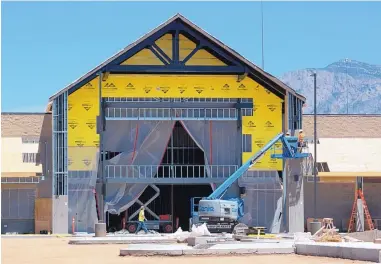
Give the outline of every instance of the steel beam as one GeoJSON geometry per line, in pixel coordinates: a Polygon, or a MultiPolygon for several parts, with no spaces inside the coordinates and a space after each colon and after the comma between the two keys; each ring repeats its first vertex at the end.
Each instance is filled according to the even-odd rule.
{"type": "Polygon", "coordinates": [[[213,55],[216,55],[226,63],[226,64],[231,65],[241,65],[238,60],[229,55],[226,51],[224,51],[219,47],[215,44],[211,42],[204,36],[195,31],[185,25],[186,24],[178,23],[176,26],[177,30],[179,30],[182,34],[187,35],[201,46],[201,48],[206,48],[209,52],[210,50],[213,55]]]}
{"type": "Polygon", "coordinates": [[[149,48],[154,55],[165,65],[166,65],[170,64],[160,55],[158,51],[157,51],[151,46],[149,46],[149,48]]]}
{"type": "Polygon", "coordinates": [[[171,104],[171,108],[186,108],[190,109],[199,108],[212,109],[219,108],[224,109],[229,108],[242,109],[249,108],[253,108],[253,102],[243,102],[239,103],[231,102],[211,102],[213,101],[207,102],[188,102],[185,100],[182,102],[174,102],[172,99],[171,101],[161,102],[147,102],[141,101],[143,102],[123,101],[110,101],[106,103],[106,112],[108,107],[109,108],[157,108],[161,109],[165,108],[169,108],[168,104],[171,104]]]}
{"type": "MultiPolygon", "coordinates": [[[[154,43],[150,46],[153,48],[162,56],[163,56],[165,60],[167,60],[170,65],[172,63],[172,59],[159,47],[156,43],[154,43]]],[[[173,57],[173,54],[172,55],[173,57]]]]}
{"type": "Polygon", "coordinates": [[[226,74],[224,75],[233,74],[243,74],[245,71],[244,67],[238,66],[195,66],[175,65],[171,64],[169,65],[111,65],[106,67],[105,70],[111,73],[118,74],[137,74],[141,73],[160,74],[176,74],[180,73],[185,74],[226,74]]]}
{"type": "MultiPolygon", "coordinates": [[[[176,30],[173,36],[173,44],[174,48],[173,61],[174,64],[179,64],[179,49],[180,51],[179,44],[179,30],[176,30]]],[[[175,23],[176,29],[178,24],[179,23],[175,23]]]]}
{"type": "Polygon", "coordinates": [[[152,121],[161,120],[184,120],[203,121],[236,121],[239,119],[238,116],[236,117],[231,117],[227,118],[219,117],[212,118],[214,117],[199,117],[201,118],[193,117],[107,117],[106,119],[107,121],[114,120],[120,121],[125,120],[148,120],[152,121]]]}
{"type": "Polygon", "coordinates": [[[194,54],[199,50],[200,50],[201,46],[199,44],[196,48],[191,51],[191,53],[190,53],[183,59],[182,64],[185,65],[188,60],[192,57],[193,57],[194,54]]]}

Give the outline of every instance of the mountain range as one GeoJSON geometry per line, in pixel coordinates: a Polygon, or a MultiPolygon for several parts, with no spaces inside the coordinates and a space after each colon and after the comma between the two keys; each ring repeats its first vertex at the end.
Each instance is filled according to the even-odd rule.
{"type": "Polygon", "coordinates": [[[307,105],[303,113],[313,113],[313,77],[310,75],[316,72],[317,76],[317,114],[381,114],[381,65],[373,65],[349,59],[344,59],[333,63],[323,68],[310,68],[288,72],[279,77],[282,81],[307,98],[307,105]]]}

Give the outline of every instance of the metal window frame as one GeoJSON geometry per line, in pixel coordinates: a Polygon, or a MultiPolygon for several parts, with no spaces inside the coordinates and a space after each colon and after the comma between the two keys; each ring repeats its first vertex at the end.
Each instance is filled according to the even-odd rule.
{"type": "Polygon", "coordinates": [[[40,142],[40,137],[38,136],[22,136],[22,143],[25,144],[39,144],[40,142]]]}
{"type": "Polygon", "coordinates": [[[289,128],[293,134],[294,130],[298,130],[302,129],[302,115],[303,101],[296,97],[295,95],[289,94],[288,97],[288,105],[289,121],[288,119],[289,124],[289,128]]]}
{"type": "Polygon", "coordinates": [[[252,134],[242,134],[242,152],[246,152],[251,153],[252,151],[252,134]]]}
{"type": "Polygon", "coordinates": [[[235,108],[107,108],[105,115],[107,120],[238,120],[238,110],[235,108]]]}
{"type": "Polygon", "coordinates": [[[189,98],[185,97],[181,98],[174,98],[152,97],[141,98],[137,97],[104,97],[105,101],[108,102],[136,102],[134,103],[143,102],[182,102],[203,103],[207,102],[224,103],[237,103],[240,99],[242,103],[253,103],[253,99],[251,98],[189,98]]]}
{"type": "Polygon", "coordinates": [[[2,177],[1,179],[1,183],[4,184],[32,184],[39,183],[41,178],[41,176],[32,176],[30,177],[2,177]]]}
{"type": "Polygon", "coordinates": [[[38,159],[38,154],[40,153],[22,153],[22,162],[25,163],[37,163],[38,159]]]}

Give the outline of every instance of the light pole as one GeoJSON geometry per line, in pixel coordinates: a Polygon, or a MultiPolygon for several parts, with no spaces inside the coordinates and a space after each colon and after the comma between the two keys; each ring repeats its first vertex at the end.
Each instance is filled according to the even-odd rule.
{"type": "Polygon", "coordinates": [[[314,158],[313,162],[314,162],[313,166],[314,186],[314,219],[312,223],[311,221],[311,231],[312,235],[314,234],[320,229],[321,225],[317,218],[317,80],[316,82],[317,75],[315,71],[311,76],[313,76],[314,80],[314,158]]]}

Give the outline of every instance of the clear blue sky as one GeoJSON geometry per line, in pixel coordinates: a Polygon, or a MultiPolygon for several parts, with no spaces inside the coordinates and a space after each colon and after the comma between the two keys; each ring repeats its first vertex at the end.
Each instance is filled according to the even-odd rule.
{"type": "MultiPolygon", "coordinates": [[[[261,65],[261,37],[260,2],[96,2],[2,2],[2,111],[43,111],[50,96],[147,32],[177,13],[180,13],[246,57],[257,65],[261,65]]],[[[381,64],[381,2],[264,2],[265,30],[265,70],[277,76],[288,71],[310,67],[323,67],[332,62],[345,58],[349,58],[374,64],[381,64]]]]}

